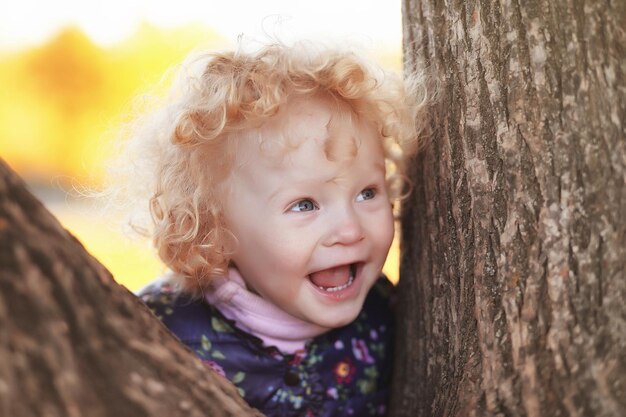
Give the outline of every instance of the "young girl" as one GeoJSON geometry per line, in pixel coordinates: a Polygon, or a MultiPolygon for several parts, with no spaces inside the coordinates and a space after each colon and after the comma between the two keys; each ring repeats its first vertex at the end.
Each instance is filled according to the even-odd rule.
{"type": "Polygon", "coordinates": [[[388,300],[393,287],[380,273],[394,234],[392,202],[401,193],[404,162],[416,149],[416,100],[399,79],[367,65],[354,54],[310,47],[273,45],[253,53],[235,52],[209,54],[195,61],[197,71],[187,68],[166,105],[145,123],[131,143],[145,160],[135,163],[139,174],[149,174],[150,181],[136,180],[148,193],[153,224],[152,236],[159,255],[172,272],[142,290],[140,296],[171,331],[215,371],[230,380],[249,403],[269,416],[296,416],[385,415],[392,367],[393,319],[388,300]]]}

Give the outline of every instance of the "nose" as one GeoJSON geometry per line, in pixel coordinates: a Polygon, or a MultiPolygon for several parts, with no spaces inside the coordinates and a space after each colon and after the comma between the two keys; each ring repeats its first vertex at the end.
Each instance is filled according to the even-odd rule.
{"type": "Polygon", "coordinates": [[[337,245],[335,244],[348,245],[353,244],[358,242],[364,238],[364,230],[360,219],[353,209],[349,208],[338,212],[332,213],[330,217],[330,226],[327,239],[326,241],[328,246],[337,245]]]}

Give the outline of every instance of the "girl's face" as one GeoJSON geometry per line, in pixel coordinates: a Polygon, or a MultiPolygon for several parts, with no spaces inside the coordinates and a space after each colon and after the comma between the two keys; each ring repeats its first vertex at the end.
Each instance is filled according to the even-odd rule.
{"type": "MultiPolygon", "coordinates": [[[[333,110],[321,99],[306,98],[292,101],[286,111],[276,119],[281,134],[295,147],[285,147],[272,138],[272,131],[262,129],[263,141],[249,140],[240,142],[226,202],[226,225],[240,241],[233,260],[251,290],[295,317],[328,328],[340,327],[354,320],[360,311],[367,293],[379,276],[393,237],[393,215],[386,188],[384,157],[380,139],[374,126],[356,120],[333,123],[331,131],[354,138],[356,156],[329,161],[325,153],[329,131],[328,127],[333,110]],[[272,155],[271,148],[280,148],[284,152],[272,155]]],[[[340,143],[345,137],[337,137],[340,143]]]]}

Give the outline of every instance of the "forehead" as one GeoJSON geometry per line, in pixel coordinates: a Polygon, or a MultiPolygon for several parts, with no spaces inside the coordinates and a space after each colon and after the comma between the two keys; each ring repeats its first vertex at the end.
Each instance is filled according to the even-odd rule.
{"type": "Polygon", "coordinates": [[[377,130],[373,124],[361,121],[347,104],[335,101],[329,98],[312,96],[294,98],[282,106],[278,114],[267,121],[258,129],[248,132],[237,145],[237,159],[242,163],[247,163],[253,160],[257,163],[268,164],[279,164],[292,153],[302,147],[306,148],[312,152],[318,148],[322,149],[327,159],[332,160],[352,159],[357,153],[362,141],[366,137],[377,136],[377,130]]]}
{"type": "Polygon", "coordinates": [[[315,97],[307,98],[295,98],[289,101],[283,106],[276,117],[267,124],[267,128],[282,130],[286,136],[300,136],[303,141],[308,139],[321,140],[325,139],[327,135],[327,129],[333,118],[333,103],[328,100],[315,97]]]}
{"type": "Polygon", "coordinates": [[[294,102],[294,104],[257,130],[249,132],[247,137],[239,137],[235,159],[235,165],[231,171],[228,187],[232,196],[239,190],[247,190],[261,198],[295,189],[299,190],[330,183],[348,187],[356,181],[380,173],[384,176],[385,168],[384,154],[381,138],[373,123],[366,123],[351,115],[351,113],[333,112],[333,107],[322,101],[303,101],[294,102]]]}

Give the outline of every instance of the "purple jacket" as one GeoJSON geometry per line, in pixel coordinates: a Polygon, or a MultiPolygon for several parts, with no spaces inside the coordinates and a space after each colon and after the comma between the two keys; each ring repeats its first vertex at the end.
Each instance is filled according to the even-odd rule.
{"type": "Polygon", "coordinates": [[[304,352],[288,355],[273,347],[264,347],[258,338],[237,328],[235,323],[222,316],[219,311],[202,299],[194,299],[182,293],[175,293],[168,283],[156,283],[145,288],[139,295],[158,317],[183,343],[189,347],[211,368],[231,381],[245,400],[267,416],[369,416],[385,414],[389,397],[393,349],[393,317],[389,302],[393,284],[381,277],[368,295],[361,313],[352,323],[316,337],[307,343],[304,352]]]}

